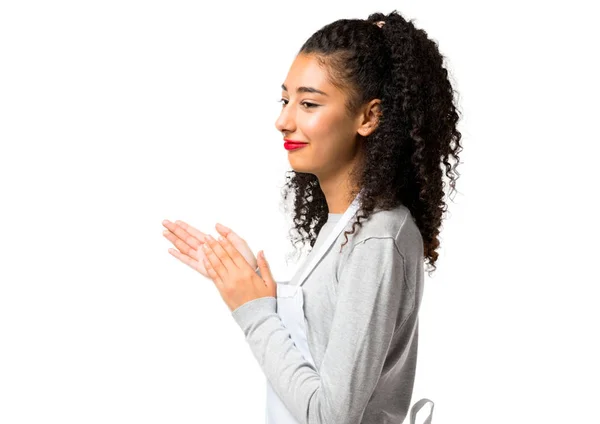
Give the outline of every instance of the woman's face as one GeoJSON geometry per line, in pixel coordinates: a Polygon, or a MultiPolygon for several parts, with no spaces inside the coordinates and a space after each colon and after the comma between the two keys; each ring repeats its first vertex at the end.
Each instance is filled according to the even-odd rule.
{"type": "Polygon", "coordinates": [[[282,110],[274,126],[283,134],[283,139],[309,143],[302,148],[288,151],[288,160],[294,171],[314,174],[320,179],[334,176],[341,170],[345,170],[358,154],[356,137],[360,122],[359,117],[350,117],[346,110],[347,95],[328,81],[327,71],[321,67],[313,56],[300,54],[295,58],[282,87],[282,110]]]}

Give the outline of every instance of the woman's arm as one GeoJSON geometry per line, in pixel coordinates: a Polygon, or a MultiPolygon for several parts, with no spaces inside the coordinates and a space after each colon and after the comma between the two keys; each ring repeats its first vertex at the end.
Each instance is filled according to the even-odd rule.
{"type": "MultiPolygon", "coordinates": [[[[231,313],[244,332],[250,347],[269,381],[287,407],[300,423],[316,424],[331,423],[360,423],[367,404],[378,382],[394,334],[413,312],[414,302],[414,291],[406,288],[404,274],[404,259],[396,247],[394,238],[371,237],[354,246],[342,268],[337,291],[337,301],[328,344],[319,372],[308,362],[294,344],[289,332],[276,313],[276,298],[272,297],[257,299],[242,306],[231,313]]],[[[395,349],[406,349],[395,345],[395,349]]]]}

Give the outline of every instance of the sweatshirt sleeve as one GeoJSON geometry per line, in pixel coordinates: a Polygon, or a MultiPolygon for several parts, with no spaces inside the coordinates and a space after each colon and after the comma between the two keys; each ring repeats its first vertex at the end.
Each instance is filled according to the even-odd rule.
{"type": "Polygon", "coordinates": [[[302,424],[316,424],[335,423],[356,424],[360,423],[368,402],[379,380],[394,332],[403,296],[408,296],[404,282],[404,258],[398,251],[393,238],[382,238],[370,237],[353,247],[340,271],[336,304],[329,341],[319,372],[306,360],[293,342],[289,331],[283,324],[276,312],[276,297],[266,297],[252,300],[234,310],[232,315],[243,331],[252,351],[267,378],[293,416],[302,424]]]}

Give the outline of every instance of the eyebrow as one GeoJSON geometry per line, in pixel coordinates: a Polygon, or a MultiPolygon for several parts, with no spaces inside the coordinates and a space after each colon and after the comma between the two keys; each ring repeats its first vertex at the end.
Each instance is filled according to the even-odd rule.
{"type": "MultiPolygon", "coordinates": [[[[297,92],[300,93],[314,93],[321,94],[327,96],[329,96],[324,92],[322,91],[312,87],[308,87],[300,86],[302,87],[298,87],[297,92]]],[[[283,83],[281,87],[283,91],[287,91],[287,87],[283,83]]]]}

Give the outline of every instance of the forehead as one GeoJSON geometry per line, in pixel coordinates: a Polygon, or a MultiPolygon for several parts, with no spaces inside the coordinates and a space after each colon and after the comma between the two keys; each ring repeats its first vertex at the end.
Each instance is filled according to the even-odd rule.
{"type": "Polygon", "coordinates": [[[329,95],[336,95],[338,90],[328,81],[329,76],[327,70],[319,64],[316,58],[312,55],[298,54],[293,62],[284,83],[289,92],[295,92],[296,88],[302,86],[316,88],[327,93],[329,95]]]}

